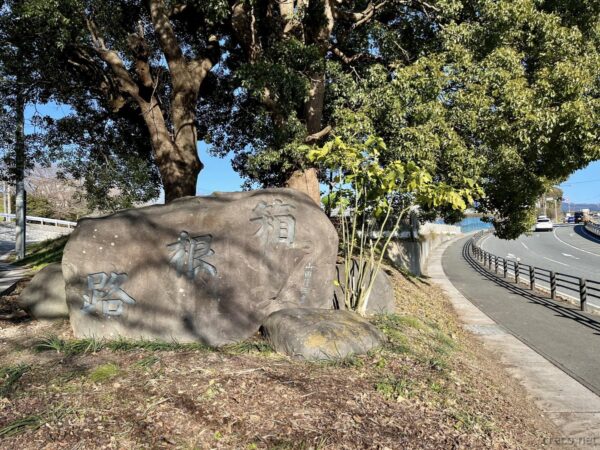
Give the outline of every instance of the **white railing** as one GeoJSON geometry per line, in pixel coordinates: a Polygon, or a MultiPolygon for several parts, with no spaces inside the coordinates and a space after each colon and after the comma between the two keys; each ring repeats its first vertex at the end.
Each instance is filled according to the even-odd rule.
{"type": "MultiPolygon", "coordinates": [[[[48,225],[61,226],[69,228],[74,228],[78,223],[70,221],[56,219],[39,217],[35,216],[26,216],[26,221],[30,223],[38,223],[42,225],[48,225]]],[[[16,215],[14,214],[0,213],[0,217],[1,217],[6,221],[11,221],[15,219],[16,215]]]]}

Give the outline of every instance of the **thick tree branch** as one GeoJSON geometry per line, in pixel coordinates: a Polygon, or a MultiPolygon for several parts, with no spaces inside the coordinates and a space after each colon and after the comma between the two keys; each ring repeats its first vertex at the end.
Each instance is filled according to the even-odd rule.
{"type": "Polygon", "coordinates": [[[107,48],[104,41],[92,19],[87,18],[86,21],[91,37],[94,48],[102,60],[107,63],[117,78],[121,89],[125,92],[133,97],[139,97],[139,89],[136,83],[131,77],[122,60],[116,52],[107,48]]]}
{"type": "Polygon", "coordinates": [[[170,22],[168,13],[163,0],[150,0],[150,15],[161,48],[166,58],[169,69],[175,78],[185,67],[185,63],[182,51],[177,41],[176,35],[170,22]]]}
{"type": "Polygon", "coordinates": [[[310,135],[305,138],[305,143],[309,144],[310,143],[316,142],[320,140],[326,136],[332,131],[332,127],[329,125],[325,127],[325,128],[318,132],[310,135]]]}
{"type": "Polygon", "coordinates": [[[236,38],[241,45],[250,62],[256,61],[261,53],[261,49],[256,28],[256,20],[254,6],[242,0],[239,0],[232,5],[231,25],[236,38]]]}
{"type": "Polygon", "coordinates": [[[376,12],[382,8],[387,5],[389,0],[384,0],[376,4],[371,1],[368,6],[361,12],[350,11],[346,11],[341,9],[336,9],[336,13],[340,16],[355,23],[351,26],[354,28],[358,27],[363,24],[371,20],[374,16],[376,12]]]}
{"type": "Polygon", "coordinates": [[[221,50],[219,44],[217,35],[211,35],[208,39],[208,45],[203,55],[200,56],[189,62],[188,69],[189,69],[195,84],[195,90],[197,91],[205,77],[212,68],[219,60],[221,54],[221,50]]]}
{"type": "Polygon", "coordinates": [[[381,58],[376,55],[371,54],[367,53],[358,53],[354,55],[348,56],[337,47],[331,47],[331,52],[343,62],[348,65],[352,64],[352,63],[361,59],[374,60],[381,60],[381,58]]]}
{"type": "Polygon", "coordinates": [[[129,35],[128,40],[128,44],[135,59],[135,69],[141,83],[144,87],[149,89],[153,87],[154,85],[149,63],[150,50],[145,38],[143,28],[140,22],[138,29],[138,33],[129,35]]]}

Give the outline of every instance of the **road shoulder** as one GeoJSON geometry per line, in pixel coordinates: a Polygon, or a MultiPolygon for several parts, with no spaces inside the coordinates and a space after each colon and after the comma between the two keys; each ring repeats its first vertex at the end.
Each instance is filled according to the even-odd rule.
{"type": "Polygon", "coordinates": [[[478,336],[487,348],[496,354],[507,371],[522,384],[537,406],[558,428],[569,439],[563,442],[558,435],[556,441],[548,444],[568,446],[574,444],[582,448],[598,448],[600,444],[600,397],[555,366],[504,329],[477,308],[458,291],[446,276],[442,266],[442,255],[448,247],[461,238],[457,238],[442,245],[431,254],[428,262],[427,273],[431,280],[442,288],[450,299],[465,329],[478,336]]]}

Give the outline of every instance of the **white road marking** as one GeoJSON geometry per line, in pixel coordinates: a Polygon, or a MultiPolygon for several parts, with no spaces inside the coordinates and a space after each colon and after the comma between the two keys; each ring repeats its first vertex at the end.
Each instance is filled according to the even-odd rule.
{"type": "Polygon", "coordinates": [[[578,260],[581,258],[578,258],[572,255],[564,253],[561,254],[564,256],[568,257],[578,260]]]}
{"type": "Polygon", "coordinates": [[[482,250],[485,250],[484,245],[487,240],[492,236],[490,233],[489,235],[485,237],[481,243],[480,247],[481,247],[482,250]]]}
{"type": "Polygon", "coordinates": [[[529,250],[529,249],[525,243],[523,242],[521,242],[521,243],[525,249],[529,250]]]}
{"type": "Polygon", "coordinates": [[[514,254],[510,253],[509,253],[507,254],[507,258],[511,259],[510,258],[516,259],[516,256],[514,254]]]}
{"type": "Polygon", "coordinates": [[[569,267],[569,265],[552,259],[546,257],[542,257],[545,259],[561,265],[569,267]]]}
{"type": "Polygon", "coordinates": [[[570,244],[564,241],[557,236],[556,231],[555,229],[553,232],[554,237],[562,243],[570,247],[583,252],[596,256],[600,257],[600,254],[594,253],[580,248],[570,244]]]}

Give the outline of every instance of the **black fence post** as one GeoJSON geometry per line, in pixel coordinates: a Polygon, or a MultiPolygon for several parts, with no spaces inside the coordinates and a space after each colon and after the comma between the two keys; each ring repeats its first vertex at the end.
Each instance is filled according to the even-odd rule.
{"type": "Polygon", "coordinates": [[[556,279],[556,275],[554,271],[551,271],[550,274],[550,288],[551,298],[554,299],[556,298],[556,290],[557,284],[556,279]]]}
{"type": "Polygon", "coordinates": [[[508,269],[507,260],[505,259],[503,259],[503,278],[506,278],[507,276],[508,269]]]}
{"type": "Polygon", "coordinates": [[[515,265],[515,283],[518,284],[519,284],[520,267],[519,260],[516,260],[515,265]]]}
{"type": "Polygon", "coordinates": [[[581,311],[586,311],[587,307],[587,284],[586,279],[580,278],[579,281],[580,303],[580,307],[581,311]]]}
{"type": "Polygon", "coordinates": [[[498,274],[498,256],[495,256],[494,259],[495,270],[495,274],[498,274]]]}
{"type": "Polygon", "coordinates": [[[530,288],[532,290],[534,290],[535,286],[535,270],[533,266],[530,266],[529,269],[530,288]]]}

